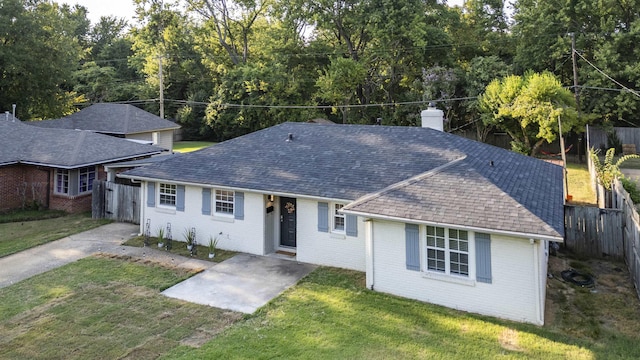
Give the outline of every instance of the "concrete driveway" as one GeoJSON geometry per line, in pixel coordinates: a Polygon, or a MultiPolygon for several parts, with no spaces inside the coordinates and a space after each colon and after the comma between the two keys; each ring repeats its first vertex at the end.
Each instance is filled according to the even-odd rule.
{"type": "Polygon", "coordinates": [[[202,272],[162,292],[166,296],[200,304],[247,313],[252,313],[298,281],[314,269],[314,265],[298,263],[294,261],[246,254],[239,254],[202,272]]]}
{"type": "Polygon", "coordinates": [[[110,249],[114,249],[124,241],[135,235],[139,229],[137,225],[122,223],[112,223],[39,246],[14,254],[0,258],[0,288],[8,286],[14,283],[72,262],[88,256],[92,254],[110,249]]]}

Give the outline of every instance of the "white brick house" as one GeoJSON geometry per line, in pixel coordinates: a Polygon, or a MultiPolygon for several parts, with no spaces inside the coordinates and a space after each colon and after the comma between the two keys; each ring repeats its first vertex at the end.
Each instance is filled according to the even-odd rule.
{"type": "Polygon", "coordinates": [[[126,172],[120,176],[144,183],[142,219],[149,219],[152,230],[171,222],[174,239],[181,240],[184,229],[195,227],[200,243],[222,231],[221,248],[261,255],[283,252],[291,254],[298,261],[365,271],[368,288],[467,311],[543,325],[548,241],[563,241],[563,218],[562,169],[558,166],[429,128],[285,123],[215,145],[203,150],[126,172]]]}

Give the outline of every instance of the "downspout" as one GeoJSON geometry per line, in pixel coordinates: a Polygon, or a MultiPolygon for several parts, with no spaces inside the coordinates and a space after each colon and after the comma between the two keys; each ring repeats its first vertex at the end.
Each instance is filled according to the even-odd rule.
{"type": "Polygon", "coordinates": [[[139,235],[143,235],[144,233],[145,215],[147,203],[147,192],[148,194],[147,187],[147,181],[142,181],[140,189],[141,193],[140,216],[140,228],[139,235]]]}
{"type": "Polygon", "coordinates": [[[541,302],[545,300],[541,298],[541,285],[540,272],[539,253],[538,249],[539,245],[539,241],[534,239],[530,239],[530,243],[534,246],[532,247],[533,251],[534,271],[535,294],[536,320],[539,325],[544,325],[544,321],[542,311],[542,306],[541,302]]]}
{"type": "Polygon", "coordinates": [[[366,287],[373,291],[375,282],[374,279],[374,260],[373,237],[373,219],[366,219],[365,222],[366,226],[365,237],[365,261],[366,287]]]}
{"type": "Polygon", "coordinates": [[[50,205],[51,185],[52,187],[51,180],[51,174],[53,170],[49,169],[47,171],[47,182],[46,199],[47,203],[46,205],[46,209],[49,209],[50,205]]]}

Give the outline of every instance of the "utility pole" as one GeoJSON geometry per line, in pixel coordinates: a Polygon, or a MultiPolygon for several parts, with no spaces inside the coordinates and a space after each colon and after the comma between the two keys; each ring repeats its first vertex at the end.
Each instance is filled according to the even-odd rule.
{"type": "Polygon", "coordinates": [[[565,201],[568,201],[569,190],[568,186],[567,167],[564,138],[563,139],[562,131],[561,118],[559,114],[558,116],[559,137],[560,143],[561,153],[563,165],[562,164],[563,176],[563,189],[565,201]]]}
{"type": "MultiPolygon", "coordinates": [[[[571,33],[571,50],[573,70],[573,75],[574,93],[578,115],[580,118],[581,114],[580,99],[579,95],[578,78],[577,68],[576,49],[575,33],[571,33]]],[[[582,145],[583,133],[579,134],[578,154],[579,162],[581,163],[583,162],[582,157],[582,145]]]]}
{"type": "Polygon", "coordinates": [[[164,96],[163,75],[163,65],[162,56],[158,56],[159,64],[159,89],[160,95],[159,93],[160,111],[160,116],[163,120],[164,118],[164,96]]]}

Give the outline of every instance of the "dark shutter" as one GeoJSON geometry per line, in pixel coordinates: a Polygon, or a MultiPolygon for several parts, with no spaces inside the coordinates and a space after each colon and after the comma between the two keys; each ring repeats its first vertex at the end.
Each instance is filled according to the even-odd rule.
{"type": "Polygon", "coordinates": [[[346,217],[346,235],[349,236],[357,236],[357,216],[347,214],[346,217]]]}
{"type": "Polygon", "coordinates": [[[205,215],[211,215],[211,189],[206,188],[202,188],[202,214],[205,215]]]}
{"type": "Polygon", "coordinates": [[[176,188],[176,210],[179,211],[184,211],[185,209],[185,186],[183,185],[177,185],[176,188]]]}
{"type": "Polygon", "coordinates": [[[147,206],[150,207],[155,207],[155,182],[148,182],[147,185],[147,206]]]}
{"type": "Polygon", "coordinates": [[[239,220],[243,220],[244,218],[244,193],[242,192],[236,192],[238,191],[234,192],[234,218],[239,220]]]}
{"type": "Polygon", "coordinates": [[[479,282],[488,283],[492,283],[491,260],[491,240],[489,234],[481,233],[475,233],[476,266],[476,280],[479,282]]]}
{"type": "Polygon", "coordinates": [[[318,231],[323,232],[328,232],[329,230],[328,217],[328,203],[324,202],[318,202],[318,231]]]}
{"type": "Polygon", "coordinates": [[[420,253],[419,240],[420,242],[419,233],[419,226],[414,224],[405,224],[406,256],[406,268],[409,270],[420,271],[420,253]]]}

